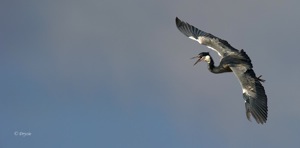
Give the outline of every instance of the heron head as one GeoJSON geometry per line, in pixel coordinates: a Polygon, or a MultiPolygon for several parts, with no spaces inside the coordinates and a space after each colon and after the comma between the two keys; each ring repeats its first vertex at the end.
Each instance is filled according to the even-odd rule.
{"type": "Polygon", "coordinates": [[[199,53],[197,56],[190,58],[193,59],[197,58],[198,60],[193,64],[196,65],[198,63],[202,61],[206,61],[204,62],[210,63],[211,59],[210,61],[210,57],[209,52],[203,52],[199,53]]]}

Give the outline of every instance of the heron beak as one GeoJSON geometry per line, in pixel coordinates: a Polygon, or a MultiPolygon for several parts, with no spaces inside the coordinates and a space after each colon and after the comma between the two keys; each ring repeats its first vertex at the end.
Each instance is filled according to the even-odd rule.
{"type": "Polygon", "coordinates": [[[198,54],[197,56],[190,58],[193,59],[198,58],[198,60],[193,64],[195,65],[203,60],[202,59],[198,54]]]}

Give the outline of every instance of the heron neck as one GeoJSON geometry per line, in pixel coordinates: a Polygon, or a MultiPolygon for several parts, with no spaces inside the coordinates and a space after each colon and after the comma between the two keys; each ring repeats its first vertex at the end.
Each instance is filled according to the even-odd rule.
{"type": "Polygon", "coordinates": [[[214,64],[214,62],[212,58],[210,56],[210,62],[208,62],[208,70],[213,73],[218,74],[218,73],[229,72],[221,67],[223,66],[220,67],[220,65],[216,67],[214,64]]]}
{"type": "Polygon", "coordinates": [[[209,71],[211,71],[212,73],[216,73],[214,71],[216,67],[214,64],[214,60],[210,57],[208,58],[210,58],[210,62],[208,62],[208,67],[209,71]]]}

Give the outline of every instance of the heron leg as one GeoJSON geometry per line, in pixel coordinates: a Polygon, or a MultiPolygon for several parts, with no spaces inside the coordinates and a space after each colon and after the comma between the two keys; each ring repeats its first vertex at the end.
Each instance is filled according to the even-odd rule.
{"type": "Polygon", "coordinates": [[[265,80],[261,78],[263,76],[261,75],[257,77],[257,81],[258,80],[261,82],[265,82],[265,80]]]}

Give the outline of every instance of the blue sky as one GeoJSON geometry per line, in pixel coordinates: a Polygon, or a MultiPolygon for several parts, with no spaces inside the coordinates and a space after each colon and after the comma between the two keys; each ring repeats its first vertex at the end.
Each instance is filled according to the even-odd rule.
{"type": "MultiPolygon", "coordinates": [[[[299,2],[295,0],[279,1],[224,1],[218,0],[156,1],[122,0],[124,1],[98,0],[33,1],[3,0],[0,4],[0,70],[0,121],[0,147],[6,148],[15,147],[76,147],[137,148],[170,147],[174,148],[193,147],[296,147],[300,145],[299,110],[300,103],[298,90],[300,85],[298,62],[299,49],[298,42],[300,33],[299,2]],[[187,38],[176,29],[175,16],[203,30],[226,40],[236,48],[245,50],[252,60],[256,73],[267,80],[264,84],[269,100],[269,116],[267,124],[259,125],[246,119],[242,93],[239,83],[233,74],[214,75],[210,73],[204,63],[195,66],[190,58],[201,52],[210,50],[187,38]],[[16,132],[31,133],[30,137],[15,135],[16,132]]],[[[212,51],[212,55],[216,62],[219,57],[212,51]]]]}

